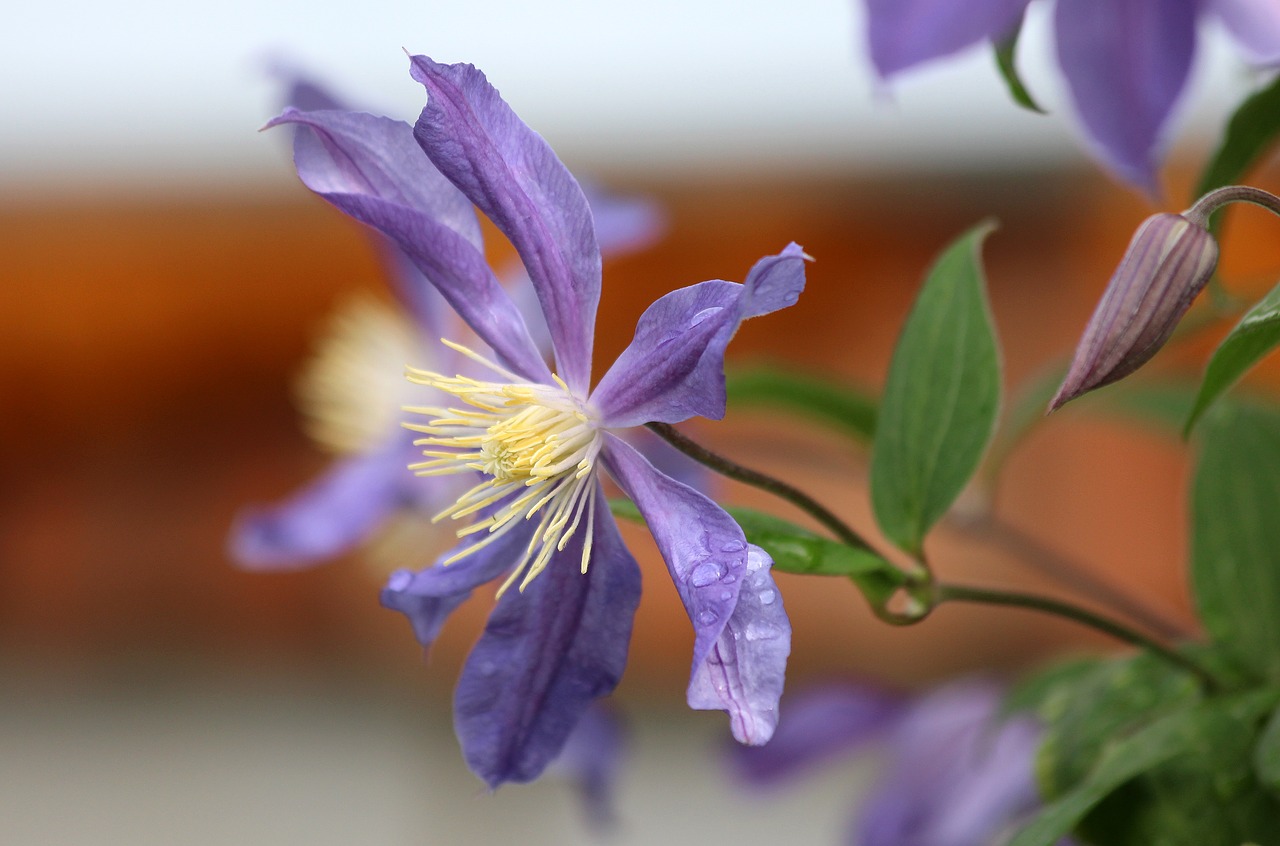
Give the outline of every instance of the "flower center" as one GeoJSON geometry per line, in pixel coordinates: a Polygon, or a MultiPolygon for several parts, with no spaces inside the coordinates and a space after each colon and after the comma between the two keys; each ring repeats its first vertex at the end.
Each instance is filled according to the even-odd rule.
{"type": "Polygon", "coordinates": [[[511,380],[507,383],[482,381],[463,376],[450,377],[412,368],[407,371],[409,381],[439,389],[463,401],[469,408],[411,407],[404,410],[432,418],[426,424],[406,423],[407,428],[426,435],[414,441],[428,460],[409,466],[419,476],[482,472],[485,478],[432,520],[481,517],[457,533],[460,538],[485,533],[481,538],[444,561],[445,566],[476,552],[536,516],[540,519],[521,558],[499,592],[499,596],[523,573],[520,591],[547,566],[553,554],[565,548],[586,518],[581,567],[586,572],[591,546],[595,504],[595,472],[602,439],[593,419],[557,376],[555,385],[523,383],[517,377],[466,348],[446,341],[447,345],[511,380]]]}

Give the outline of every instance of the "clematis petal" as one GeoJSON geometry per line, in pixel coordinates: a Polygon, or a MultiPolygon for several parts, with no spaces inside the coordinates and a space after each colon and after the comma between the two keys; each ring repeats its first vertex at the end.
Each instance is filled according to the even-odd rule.
{"type": "Polygon", "coordinates": [[[345,552],[363,540],[395,510],[410,501],[409,485],[414,480],[405,468],[410,454],[401,438],[395,438],[382,449],[336,462],[319,478],[284,502],[272,506],[246,508],[237,518],[230,536],[230,554],[243,568],[253,570],[286,570],[307,567],[345,552]]]}
{"type": "Polygon", "coordinates": [[[640,594],[640,571],[621,539],[601,492],[597,489],[590,566],[584,575],[579,568],[584,534],[581,530],[522,593],[512,588],[502,595],[464,668],[455,693],[455,728],[470,768],[493,788],[507,781],[524,782],[536,778],[561,749],[589,704],[613,691],[624,670],[633,618],[640,594]]]}
{"type": "Polygon", "coordinates": [[[724,351],[743,320],[775,311],[795,303],[804,287],[804,252],[797,244],[791,244],[780,253],[760,260],[751,270],[744,285],[716,280],[693,285],[665,295],[648,308],[638,322],[635,337],[598,384],[590,399],[605,427],[628,427],[650,422],[678,422],[696,415],[716,419],[724,416],[726,401],[724,371],[724,351]]]}
{"type": "Polygon", "coordinates": [[[584,396],[589,386],[594,325],[601,287],[601,260],[588,205],[581,188],[543,139],[518,118],[480,71],[470,64],[443,65],[423,56],[411,57],[411,75],[428,89],[428,101],[414,129],[417,140],[437,167],[509,238],[523,260],[537,292],[554,343],[558,373],[576,394],[584,396]]]}
{"type": "Polygon", "coordinates": [[[658,472],[641,454],[615,436],[608,435],[603,452],[607,469],[644,515],[695,630],[695,640],[688,700],[691,707],[728,710],[735,736],[744,743],[764,743],[773,730],[789,646],[790,627],[762,555],[753,547],[750,552],[754,570],[748,564],[749,550],[741,529],[726,512],[699,492],[658,472]],[[758,627],[752,640],[745,637],[753,622],[758,627]]]}
{"type": "Polygon", "coordinates": [[[625,727],[619,717],[610,709],[598,702],[587,709],[572,731],[560,754],[550,765],[548,773],[570,780],[576,785],[588,823],[597,830],[607,830],[616,823],[617,815],[614,800],[614,788],[622,762],[626,737],[625,727]]]}
{"type": "Polygon", "coordinates": [[[1219,16],[1225,26],[1244,51],[1248,60],[1257,64],[1273,64],[1280,61],[1280,10],[1274,0],[1208,0],[1205,5],[1219,16]]]}
{"type": "Polygon", "coordinates": [[[778,704],[783,691],[786,664],[791,644],[791,627],[776,585],[769,572],[773,561],[762,548],[749,545],[746,572],[734,611],[706,661],[695,669],[688,691],[688,704],[694,709],[725,710],[729,714],[733,736],[742,744],[757,746],[769,742],[778,723],[778,704]]]}
{"type": "Polygon", "coordinates": [[[903,717],[889,743],[894,760],[889,774],[866,801],[858,842],[871,846],[896,846],[903,843],[946,843],[955,846],[984,846],[1039,802],[1032,770],[1037,737],[1032,724],[1020,719],[996,725],[1002,692],[998,686],[983,681],[969,680],[944,687],[919,700],[903,717]]]}
{"type": "Polygon", "coordinates": [[[1151,194],[1156,194],[1157,148],[1163,128],[1189,74],[1195,43],[1197,4],[1179,0],[1075,0],[1056,4],[1055,23],[1058,58],[1083,126],[1100,157],[1121,177],[1151,194]]]}
{"type": "Polygon", "coordinates": [[[266,126],[291,124],[308,127],[312,133],[299,132],[295,139],[295,161],[300,178],[311,189],[346,213],[381,232],[393,241],[492,349],[505,366],[534,381],[550,380],[545,363],[530,338],[519,311],[490,270],[482,252],[478,224],[468,201],[435,169],[413,140],[411,128],[401,122],[362,113],[326,111],[304,112],[288,109],[266,126]]]}
{"type": "MultiPolygon", "coordinates": [[[[530,540],[535,524],[530,524],[512,530],[489,545],[451,564],[437,564],[419,571],[399,570],[390,575],[380,597],[382,606],[406,614],[420,645],[430,648],[448,616],[469,597],[473,589],[496,579],[508,570],[519,557],[530,540]]],[[[457,552],[475,543],[475,539],[467,539],[441,557],[441,561],[447,560],[457,552]]]]}
{"type": "Polygon", "coordinates": [[[812,688],[785,698],[783,716],[773,737],[767,745],[756,747],[733,745],[730,751],[730,764],[739,778],[751,784],[768,785],[787,780],[803,770],[856,749],[879,737],[896,723],[906,706],[902,699],[870,685],[850,684],[831,684],[812,688]]]}
{"type": "Polygon", "coordinates": [[[885,77],[928,60],[948,55],[985,39],[996,39],[1011,31],[1029,0],[904,0],[866,0],[871,58],[878,73],[885,77]]]}
{"type": "Polygon", "coordinates": [[[657,240],[664,227],[664,218],[658,206],[650,200],[615,194],[588,180],[578,180],[588,204],[593,218],[596,237],[602,257],[623,255],[648,247],[657,240]]]}

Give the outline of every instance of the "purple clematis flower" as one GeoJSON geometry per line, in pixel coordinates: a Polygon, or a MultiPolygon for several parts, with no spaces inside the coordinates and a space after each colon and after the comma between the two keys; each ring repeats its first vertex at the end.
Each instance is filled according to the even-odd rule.
{"type": "MultiPolygon", "coordinates": [[[[1054,22],[1058,59],[1084,130],[1097,155],[1120,177],[1155,195],[1157,154],[1165,124],[1186,82],[1195,52],[1197,19],[1202,15],[1216,16],[1235,39],[1248,61],[1262,65],[1280,62],[1280,12],[1272,0],[1058,0],[1054,22]]],[[[999,40],[1013,31],[1031,0],[866,0],[871,59],[880,76],[888,78],[904,70],[986,40],[999,40]]]]}
{"type": "Polygon", "coordinates": [[[522,123],[478,69],[414,56],[410,72],[427,90],[428,102],[412,132],[403,124],[359,113],[286,111],[270,123],[310,128],[294,157],[303,182],[340,209],[389,237],[440,292],[493,354],[491,358],[454,343],[449,347],[487,370],[485,379],[411,369],[409,378],[454,404],[418,407],[426,422],[414,424],[425,459],[414,467],[422,475],[463,475],[474,485],[439,516],[469,521],[457,549],[431,568],[393,573],[383,594],[383,604],[406,613],[423,645],[432,642],[448,614],[478,586],[506,576],[496,607],[463,669],[455,695],[455,725],[467,762],[489,785],[534,779],[560,750],[588,704],[614,690],[624,667],[639,589],[639,568],[621,540],[601,488],[603,473],[610,475],[643,513],[694,626],[695,641],[688,700],[691,707],[728,710],[735,738],[746,744],[764,743],[774,732],[791,629],[769,571],[772,562],[720,507],[699,492],[663,473],[618,434],[651,421],[675,423],[697,415],[719,419],[726,407],[722,356],[741,321],[794,304],[804,286],[804,252],[795,244],[756,263],[742,285],[713,279],[659,298],[642,316],[631,344],[591,390],[592,339],[601,283],[600,254],[592,213],[580,187],[542,138],[522,123]],[[513,243],[532,282],[554,351],[555,373],[548,367],[518,308],[484,261],[472,203],[513,243]]]}
{"type": "MultiPolygon", "coordinates": [[[[299,380],[299,399],[314,440],[337,457],[321,476],[279,504],[249,507],[236,517],[229,544],[232,557],[244,568],[254,570],[296,569],[320,564],[380,535],[398,553],[406,544],[386,540],[404,534],[408,543],[420,543],[430,524],[427,519],[459,494],[457,479],[417,479],[405,469],[418,455],[413,435],[402,427],[402,407],[416,400],[415,390],[402,378],[405,363],[436,360],[441,367],[466,368],[466,359],[438,346],[437,338],[466,331],[441,296],[394,243],[378,236],[377,243],[401,309],[369,297],[350,302],[335,315],[316,356],[299,380]]],[[[615,196],[591,184],[584,184],[602,253],[620,255],[650,245],[661,228],[660,214],[649,201],[615,196]]],[[[287,104],[303,112],[348,112],[348,108],[321,85],[286,68],[278,72],[288,80],[287,104]]],[[[546,327],[539,317],[531,284],[522,267],[503,273],[504,282],[531,325],[539,349],[551,349],[546,327]]],[[[295,139],[296,156],[306,158],[317,141],[311,131],[301,130],[295,139]]],[[[432,166],[412,141],[408,124],[399,124],[407,144],[425,169],[432,166]]],[[[431,184],[457,202],[465,202],[453,186],[436,176],[431,184]]]]}
{"type": "Polygon", "coordinates": [[[771,785],[832,756],[858,751],[876,740],[884,745],[887,769],[864,801],[847,841],[858,846],[983,846],[998,841],[1040,804],[1032,767],[1041,732],[1029,717],[999,718],[1003,689],[989,681],[970,679],[950,684],[915,699],[894,696],[869,686],[846,684],[814,689],[788,700],[786,716],[769,746],[759,749],[734,748],[730,763],[735,773],[750,785],[771,785]]]}

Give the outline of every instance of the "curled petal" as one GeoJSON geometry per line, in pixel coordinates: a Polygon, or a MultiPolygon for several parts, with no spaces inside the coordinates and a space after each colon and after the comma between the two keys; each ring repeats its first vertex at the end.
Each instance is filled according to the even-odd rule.
{"type": "Polygon", "coordinates": [[[624,545],[598,489],[590,564],[585,575],[579,569],[585,532],[578,531],[563,551],[554,555],[546,569],[521,592],[513,588],[504,593],[489,619],[484,632],[466,662],[455,693],[455,726],[468,766],[492,788],[509,781],[523,782],[535,779],[560,751],[590,703],[612,692],[624,670],[633,618],[640,594],[640,570],[624,545]]]}
{"type": "Polygon", "coordinates": [[[583,396],[589,388],[593,332],[601,285],[601,259],[588,203],[580,187],[543,139],[520,120],[480,71],[470,64],[443,65],[423,56],[411,57],[411,75],[428,89],[428,101],[414,129],[418,142],[438,168],[511,240],[524,263],[537,292],[555,348],[558,372],[575,393],[583,396]]]}
{"type": "MultiPolygon", "coordinates": [[[[451,564],[437,564],[419,571],[399,570],[391,574],[380,596],[383,607],[405,614],[413,628],[417,640],[425,649],[431,646],[449,615],[470,596],[472,590],[501,576],[519,559],[529,541],[535,526],[531,524],[512,530],[487,546],[451,564]]],[[[461,550],[474,544],[475,539],[469,539],[441,557],[441,561],[447,560],[461,550]]]]}
{"type": "Polygon", "coordinates": [[[1050,411],[1095,388],[1114,382],[1138,369],[1162,347],[1214,271],[1218,255],[1217,243],[1207,230],[1179,215],[1159,214],[1149,218],[1139,227],[1085,330],[1063,383],[1050,405],[1050,411]]]}
{"type": "Polygon", "coordinates": [[[717,280],[700,283],[665,295],[647,309],[638,322],[635,337],[598,384],[590,400],[606,427],[628,427],[650,422],[678,422],[696,415],[718,420],[725,413],[724,353],[741,321],[795,304],[804,287],[804,252],[793,243],[777,255],[763,258],[751,270],[744,285],[717,280]]]}
{"type": "Polygon", "coordinates": [[[296,133],[295,162],[300,178],[310,188],[344,212],[386,235],[439,291],[510,369],[537,382],[551,378],[518,310],[490,270],[482,252],[478,224],[468,201],[435,169],[413,140],[411,128],[401,122],[362,113],[324,111],[304,112],[288,109],[267,125],[295,124],[313,131],[296,133]]]}
{"type": "Polygon", "coordinates": [[[322,476],[284,502],[268,507],[250,507],[238,516],[231,533],[230,554],[243,568],[253,570],[288,570],[310,566],[346,552],[365,539],[397,509],[411,502],[410,489],[414,479],[407,470],[408,452],[398,436],[383,449],[337,462],[322,476]]]}
{"type": "Polygon", "coordinates": [[[904,0],[866,0],[871,58],[878,73],[884,77],[934,58],[945,56],[984,40],[1002,37],[1014,27],[1029,0],[904,0]]]}
{"type": "Polygon", "coordinates": [[[769,572],[773,561],[763,549],[751,544],[748,549],[746,573],[733,613],[705,662],[695,669],[688,691],[688,704],[695,709],[728,711],[733,735],[740,743],[755,746],[765,744],[773,736],[778,720],[778,703],[783,691],[786,663],[790,652],[791,628],[778,590],[769,572]]]}
{"type": "Polygon", "coordinates": [[[1186,81],[1194,52],[1197,3],[1180,0],[1075,0],[1056,4],[1055,25],[1058,57],[1079,116],[1094,147],[1120,177],[1156,195],[1156,149],[1164,125],[1186,81]]]}
{"type": "Polygon", "coordinates": [[[1257,64],[1273,64],[1280,61],[1280,13],[1274,0],[1208,0],[1206,6],[1216,12],[1238,44],[1242,47],[1248,60],[1257,64]]]}
{"type": "Polygon", "coordinates": [[[881,736],[896,724],[906,705],[902,699],[870,685],[846,684],[829,684],[790,695],[785,699],[782,718],[773,737],[767,745],[756,747],[732,745],[730,762],[737,775],[746,782],[759,785],[769,785],[783,781],[803,770],[856,749],[881,736]]]}
{"type": "Polygon", "coordinates": [[[764,743],[773,731],[789,646],[790,626],[768,571],[768,557],[753,547],[750,556],[743,532],[724,510],[697,491],[658,472],[642,455],[611,434],[604,449],[606,467],[641,511],[660,550],[696,633],[688,700],[691,707],[728,710],[735,737],[745,743],[764,743]]]}

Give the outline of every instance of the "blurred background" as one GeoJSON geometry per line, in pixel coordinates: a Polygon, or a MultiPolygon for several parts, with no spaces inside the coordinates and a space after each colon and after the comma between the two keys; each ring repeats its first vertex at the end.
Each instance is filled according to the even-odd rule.
{"type": "MultiPolygon", "coordinates": [[[[984,216],[1002,222],[985,253],[1011,388],[1068,354],[1136,225],[1154,206],[1101,174],[1080,149],[1037,4],[1022,43],[1022,68],[1049,118],[1015,109],[983,50],[882,85],[870,74],[859,7],[852,0],[599,4],[587,0],[339,3],[229,0],[201,10],[144,0],[113,6],[75,1],[10,9],[0,45],[0,259],[5,269],[0,309],[0,843],[306,843],[593,842],[569,788],[550,780],[486,795],[462,764],[451,730],[448,701],[458,667],[488,611],[485,596],[462,608],[427,661],[402,618],[377,606],[381,575],[358,555],[303,573],[263,575],[237,571],[224,552],[229,524],[242,505],[282,498],[328,462],[303,435],[289,389],[327,314],[353,290],[386,291],[367,233],[308,193],[293,177],[286,133],[254,131],[279,110],[281,91],[266,69],[282,61],[316,74],[349,100],[412,122],[423,102],[400,48],[478,65],[578,174],[658,202],[668,224],[652,249],[607,263],[596,361],[607,362],[623,348],[643,307],[672,288],[711,278],[742,279],[753,261],[795,239],[816,259],[798,306],[743,328],[730,353],[738,366],[767,361],[876,390],[917,285],[939,249],[984,216]]],[[[720,763],[728,727],[722,714],[689,712],[683,702],[692,633],[647,534],[626,530],[647,577],[627,674],[615,700],[629,721],[633,755],[619,786],[620,827],[611,841],[834,842],[872,769],[854,762],[762,800],[733,786],[720,763]]],[[[1071,408],[1042,427],[1011,460],[995,506],[1002,519],[1175,619],[1190,620],[1183,578],[1185,450],[1176,437],[1071,408]]],[[[851,586],[780,577],[795,631],[789,686],[848,676],[911,689],[980,667],[1009,674],[1063,651],[1113,648],[1074,627],[1012,611],[948,608],[908,631],[877,624],[851,586]]],[[[699,438],[746,463],[792,478],[869,532],[865,453],[816,425],[774,414],[732,409],[726,422],[695,426],[699,438]]],[[[1164,209],[1184,208],[1196,163],[1251,79],[1211,32],[1175,127],[1164,209]]],[[[944,574],[1060,591],[989,538],[946,527],[930,549],[944,574]]],[[[1240,292],[1266,290],[1278,265],[1270,223],[1246,212],[1230,229],[1222,269],[1240,292]]],[[[1209,336],[1160,356],[1160,370],[1192,372],[1212,346],[1209,336]]],[[[727,484],[724,498],[761,506],[767,501],[727,484]]],[[[1275,190],[1275,172],[1253,181],[1275,190]]]]}

